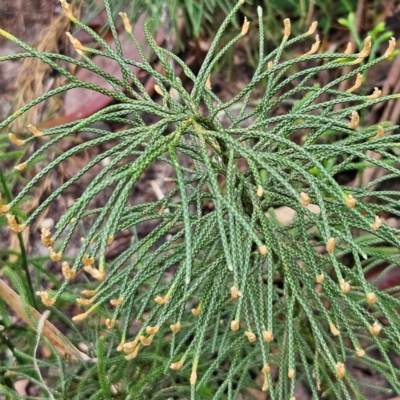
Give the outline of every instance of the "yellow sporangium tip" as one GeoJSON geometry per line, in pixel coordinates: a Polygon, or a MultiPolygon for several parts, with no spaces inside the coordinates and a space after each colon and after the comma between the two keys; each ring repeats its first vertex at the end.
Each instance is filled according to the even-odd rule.
{"type": "Polygon", "coordinates": [[[381,96],[382,92],[378,87],[374,87],[374,91],[373,92],[368,98],[370,100],[378,99],[381,96]]]}
{"type": "Polygon", "coordinates": [[[257,340],[256,336],[253,332],[249,331],[245,331],[244,334],[247,338],[249,341],[250,342],[255,342],[257,340]]]}
{"type": "Polygon", "coordinates": [[[191,385],[195,385],[197,380],[197,372],[195,368],[193,366],[193,369],[191,373],[190,382],[191,385]]]}
{"type": "Polygon", "coordinates": [[[356,351],[356,355],[361,358],[365,356],[365,351],[363,349],[359,348],[357,348],[356,351]]]}
{"type": "Polygon", "coordinates": [[[136,338],[136,339],[130,342],[124,343],[123,346],[123,351],[126,353],[130,353],[135,350],[139,342],[139,338],[136,338]]]}
{"type": "Polygon", "coordinates": [[[293,369],[289,369],[288,372],[288,378],[292,379],[295,375],[295,370],[293,369]]]}
{"type": "Polygon", "coordinates": [[[393,36],[389,41],[389,45],[385,53],[384,52],[384,57],[388,58],[389,57],[393,54],[396,44],[396,40],[393,36]]]}
{"type": "Polygon", "coordinates": [[[308,31],[308,34],[311,35],[314,33],[318,25],[318,22],[316,21],[314,21],[311,25],[308,31]]]}
{"type": "Polygon", "coordinates": [[[348,126],[351,129],[356,129],[354,128],[358,127],[360,119],[359,116],[358,112],[354,110],[351,114],[351,120],[348,126]]]}
{"type": "Polygon", "coordinates": [[[72,270],[69,265],[68,262],[64,261],[62,264],[62,272],[63,276],[65,279],[70,281],[71,280],[76,276],[76,271],[72,270]]]}
{"type": "Polygon", "coordinates": [[[89,274],[95,279],[99,281],[104,281],[105,277],[105,272],[103,271],[101,271],[90,266],[84,266],[84,270],[89,274]]]}
{"type": "Polygon", "coordinates": [[[80,323],[78,322],[80,322],[87,318],[87,317],[90,313],[91,311],[89,310],[84,313],[79,314],[73,317],[72,320],[72,321],[80,323]]]}
{"type": "Polygon", "coordinates": [[[336,367],[336,376],[339,378],[343,378],[346,374],[346,369],[344,363],[340,362],[337,362],[336,367]]]}
{"type": "Polygon", "coordinates": [[[264,364],[262,370],[260,371],[264,374],[269,374],[271,370],[269,365],[268,364],[264,364]]]}
{"type": "Polygon", "coordinates": [[[153,339],[150,337],[148,337],[148,338],[143,335],[141,335],[139,339],[143,346],[150,346],[152,342],[153,339]]]}
{"type": "Polygon", "coordinates": [[[180,361],[173,363],[171,363],[170,368],[173,370],[180,370],[182,367],[184,363],[184,360],[180,360],[180,361]]]}
{"type": "Polygon", "coordinates": [[[163,94],[163,93],[159,85],[155,84],[154,87],[154,91],[155,89],[156,93],[162,96],[163,94]]]}
{"type": "Polygon", "coordinates": [[[128,361],[133,359],[137,357],[138,352],[140,348],[140,346],[138,346],[134,349],[135,350],[126,356],[125,357],[126,361],[127,359],[128,361]]]}
{"type": "Polygon", "coordinates": [[[257,189],[257,195],[260,199],[263,195],[264,191],[262,186],[260,184],[257,189]]]}
{"type": "Polygon", "coordinates": [[[107,328],[111,329],[114,328],[115,324],[115,321],[108,318],[107,318],[105,322],[107,327],[107,328]]]}
{"type": "Polygon", "coordinates": [[[291,33],[291,23],[289,18],[285,18],[283,22],[284,22],[284,38],[287,40],[291,33]]]}
{"type": "Polygon", "coordinates": [[[7,214],[6,216],[7,218],[9,227],[13,232],[20,233],[26,228],[26,225],[24,224],[18,224],[15,216],[11,214],[7,214]]]}
{"type": "Polygon", "coordinates": [[[181,322],[178,321],[177,323],[173,324],[170,325],[170,328],[173,333],[178,333],[181,329],[181,322]]]}
{"type": "Polygon", "coordinates": [[[27,127],[30,131],[35,137],[42,137],[43,135],[43,133],[34,126],[32,124],[28,124],[27,127]]]}
{"type": "Polygon", "coordinates": [[[384,130],[383,126],[378,126],[376,135],[374,135],[374,136],[369,139],[372,140],[384,137],[384,130]]]}
{"type": "Polygon", "coordinates": [[[314,54],[318,51],[320,44],[319,34],[315,36],[316,41],[315,42],[312,46],[310,50],[302,55],[304,58],[304,56],[308,56],[314,54]]]}
{"type": "Polygon", "coordinates": [[[150,335],[154,335],[159,331],[159,327],[157,326],[147,326],[146,329],[146,333],[150,335]]]}
{"type": "Polygon", "coordinates": [[[367,293],[366,297],[368,305],[369,304],[376,304],[377,298],[376,299],[376,294],[373,292],[369,292],[371,293],[367,293]]]}
{"type": "Polygon", "coordinates": [[[84,266],[88,266],[92,267],[95,261],[94,257],[89,257],[89,255],[88,254],[84,254],[82,258],[82,263],[83,261],[84,266]]]}
{"type": "Polygon", "coordinates": [[[262,332],[263,340],[266,342],[272,342],[274,340],[274,336],[272,331],[269,331],[265,329],[264,328],[262,332]]]}
{"type": "Polygon", "coordinates": [[[350,88],[346,91],[346,92],[350,93],[354,91],[360,87],[363,81],[363,75],[359,73],[358,75],[357,73],[355,84],[350,88]]]}
{"type": "Polygon", "coordinates": [[[273,67],[273,62],[271,61],[269,61],[267,65],[267,68],[270,69],[273,67]]]}
{"type": "Polygon", "coordinates": [[[110,300],[110,304],[114,306],[118,306],[122,305],[122,304],[124,300],[123,298],[120,298],[116,299],[112,299],[110,300]]]}
{"type": "Polygon", "coordinates": [[[261,255],[266,255],[267,253],[267,246],[265,245],[263,245],[259,247],[259,251],[261,255]]]}
{"type": "Polygon", "coordinates": [[[326,249],[328,253],[333,253],[335,248],[336,241],[335,238],[331,237],[332,238],[329,238],[326,244],[326,249]]]}
{"type": "Polygon", "coordinates": [[[267,392],[269,388],[268,380],[266,376],[264,376],[264,380],[263,384],[262,389],[263,392],[267,392]]]}
{"type": "Polygon", "coordinates": [[[351,287],[350,284],[342,279],[340,282],[340,288],[342,292],[342,293],[347,294],[351,291],[351,287]]]}
{"type": "Polygon", "coordinates": [[[76,301],[79,305],[89,305],[94,301],[91,299],[87,299],[77,298],[76,301]]]}
{"type": "Polygon", "coordinates": [[[118,344],[120,345],[118,345],[116,350],[119,352],[121,352],[123,349],[124,343],[125,345],[125,341],[124,339],[118,344]]]}
{"type": "Polygon", "coordinates": [[[81,293],[86,297],[93,297],[97,292],[97,290],[92,290],[84,289],[86,290],[82,290],[81,293]]]}
{"type": "Polygon", "coordinates": [[[11,209],[10,205],[5,205],[0,203],[0,214],[2,214],[6,213],[11,209]]]}
{"type": "Polygon", "coordinates": [[[325,279],[324,274],[319,274],[321,275],[317,275],[315,279],[316,283],[322,284],[324,280],[325,279]]]}
{"type": "Polygon", "coordinates": [[[60,1],[62,8],[63,11],[66,17],[70,19],[74,19],[74,17],[72,13],[72,9],[70,4],[65,0],[60,0],[60,1]]]}
{"type": "Polygon", "coordinates": [[[17,170],[22,171],[26,169],[27,165],[26,163],[21,163],[14,167],[17,170]]]}
{"type": "Polygon", "coordinates": [[[108,245],[112,244],[114,240],[114,236],[110,236],[112,235],[108,236],[106,243],[108,245]]]}
{"type": "Polygon", "coordinates": [[[49,307],[54,305],[56,301],[55,299],[50,298],[48,292],[46,291],[37,291],[36,294],[37,295],[41,297],[41,300],[44,305],[49,307]]]}
{"type": "Polygon", "coordinates": [[[195,316],[199,316],[202,310],[201,305],[200,305],[196,308],[191,309],[192,314],[195,316]]]}
{"type": "Polygon", "coordinates": [[[381,227],[382,223],[382,221],[378,215],[376,215],[375,218],[375,220],[373,224],[370,224],[371,229],[373,230],[377,230],[381,227]]]}
{"type": "Polygon", "coordinates": [[[42,227],[41,234],[41,241],[43,245],[47,247],[51,247],[54,243],[54,239],[51,238],[51,234],[50,230],[46,229],[47,228],[42,227]]]}
{"type": "Polygon", "coordinates": [[[329,325],[331,333],[335,336],[339,336],[340,334],[340,333],[336,326],[332,323],[329,324],[329,325]]]}
{"type": "Polygon", "coordinates": [[[125,29],[128,33],[132,33],[132,27],[130,23],[126,13],[122,12],[119,13],[119,14],[123,22],[125,29]]]}
{"type": "Polygon", "coordinates": [[[236,331],[239,330],[239,321],[235,320],[232,320],[230,326],[230,327],[232,331],[236,331]]]}
{"type": "Polygon", "coordinates": [[[241,33],[242,35],[246,35],[249,29],[250,22],[248,21],[246,17],[244,18],[244,22],[242,26],[241,33]]]}
{"type": "Polygon", "coordinates": [[[206,81],[205,86],[206,88],[211,89],[212,89],[211,80],[211,75],[209,74],[206,81]]]}
{"type": "Polygon", "coordinates": [[[370,36],[368,36],[364,41],[364,46],[360,53],[358,54],[358,58],[351,63],[353,64],[357,64],[364,60],[365,58],[369,56],[371,49],[371,45],[372,41],[370,36]]]}
{"type": "Polygon", "coordinates": [[[349,42],[344,51],[344,54],[351,54],[352,52],[352,46],[351,42],[349,42]]]}
{"type": "Polygon", "coordinates": [[[17,138],[13,133],[9,133],[9,138],[12,143],[18,146],[21,146],[25,144],[25,141],[17,138]]]}
{"type": "Polygon", "coordinates": [[[356,203],[356,199],[351,195],[353,194],[347,194],[349,195],[345,196],[345,203],[347,207],[351,208],[355,207],[356,203]]]}
{"type": "Polygon", "coordinates": [[[52,247],[49,247],[50,251],[50,259],[55,262],[60,261],[63,255],[63,253],[61,251],[57,253],[54,251],[52,247]]]}
{"type": "Polygon", "coordinates": [[[303,207],[307,207],[310,203],[310,198],[308,194],[304,192],[301,192],[300,195],[300,203],[303,207]]]}
{"type": "Polygon", "coordinates": [[[166,304],[168,301],[170,297],[168,294],[167,295],[163,297],[159,295],[156,296],[155,299],[154,299],[157,304],[162,305],[166,304]]]}
{"type": "Polygon", "coordinates": [[[239,299],[237,298],[242,297],[242,293],[236,286],[232,286],[230,289],[230,294],[232,299],[239,299]]]}
{"type": "Polygon", "coordinates": [[[71,217],[70,224],[73,224],[75,222],[76,218],[74,216],[72,219],[71,217]]]}
{"type": "Polygon", "coordinates": [[[84,50],[85,50],[85,48],[79,40],[75,38],[68,32],[66,32],[66,35],[72,44],[76,51],[80,52],[84,50]]]}

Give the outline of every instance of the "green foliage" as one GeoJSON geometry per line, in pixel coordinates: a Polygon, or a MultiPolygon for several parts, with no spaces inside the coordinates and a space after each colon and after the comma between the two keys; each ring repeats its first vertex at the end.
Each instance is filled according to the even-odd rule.
{"type": "MultiPolygon", "coordinates": [[[[400,231],[382,223],[376,213],[385,210],[399,216],[397,192],[373,190],[378,183],[399,177],[398,160],[390,150],[399,144],[398,126],[359,126],[358,113],[380,102],[398,99],[400,95],[364,96],[335,89],[343,80],[352,79],[388,57],[390,52],[360,65],[370,52],[370,42],[365,40],[365,49],[357,54],[311,52],[281,63],[282,53],[291,45],[311,35],[313,30],[289,40],[290,28],[285,20],[285,35],[277,49],[265,56],[262,9],[258,8],[260,42],[258,66],[248,86],[224,104],[212,91],[208,78],[221,56],[247,33],[245,21],[241,32],[216,54],[217,44],[243,2],[237,2],[221,25],[197,76],[177,56],[156,45],[150,34],[148,21],[143,28],[148,42],[164,67],[165,75],[158,72],[148,63],[136,38],[131,36],[142,57],[141,61],[127,59],[122,54],[108,0],[105,4],[116,44],[115,49],[70,13],[65,1],[62,5],[69,19],[99,42],[99,48],[85,48],[74,42],[83,61],[56,54],[42,54],[6,32],[0,33],[22,47],[24,52],[0,60],[37,57],[63,75],[71,82],[41,96],[1,123],[3,129],[24,112],[57,93],[80,87],[103,93],[116,102],[85,119],[43,130],[41,139],[29,138],[25,142],[46,141],[38,150],[23,162],[28,166],[62,139],[85,131],[99,135],[60,154],[29,181],[9,205],[12,212],[47,174],[76,154],[107,142],[110,147],[94,157],[84,168],[58,188],[20,224],[9,224],[15,231],[33,223],[58,196],[104,159],[110,160],[58,222],[54,233],[44,237],[54,261],[64,254],[74,232],[88,219],[91,227],[71,268],[64,266],[65,281],[44,301],[59,318],[69,294],[77,296],[80,289],[96,289],[84,313],[74,317],[75,322],[83,321],[84,326],[74,330],[76,344],[82,339],[92,360],[64,362],[54,353],[49,363],[60,379],[49,379],[41,395],[56,397],[146,399],[189,396],[193,399],[235,398],[248,386],[257,387],[250,374],[262,372],[262,390],[269,390],[271,399],[291,399],[298,385],[307,384],[314,400],[324,395],[340,399],[362,398],[361,385],[346,368],[353,360],[379,372],[395,393],[400,394],[399,371],[390,361],[389,352],[400,353],[399,299],[392,294],[394,289],[380,291],[364,278],[365,272],[379,265],[388,265],[387,270],[399,263],[400,231]],[[162,200],[130,206],[130,197],[140,177],[156,160],[172,167],[176,174],[168,179],[176,185],[162,200]],[[106,258],[106,246],[120,232],[152,219],[159,224],[112,260],[106,258]],[[348,169],[382,168],[387,174],[364,185],[350,187],[338,185],[336,175],[348,169]],[[105,77],[115,91],[80,81],[58,63],[61,59],[105,77]],[[88,58],[92,53],[115,60],[123,72],[123,81],[104,73],[88,58]],[[151,98],[130,67],[148,72],[156,81],[161,103],[151,98]],[[322,86],[313,84],[320,72],[352,66],[352,71],[322,86]],[[125,129],[113,132],[92,128],[91,124],[105,120],[125,123],[125,129]],[[287,224],[280,223],[275,210],[284,205],[295,211],[295,218],[287,224]],[[180,65],[194,86],[188,93],[170,61],[180,65]],[[250,97],[260,84],[267,88],[261,101],[249,111],[250,97]],[[108,188],[110,194],[102,207],[92,208],[91,201],[108,188]],[[299,100],[284,114],[273,112],[288,99],[299,100]],[[72,275],[83,270],[93,278],[93,282],[72,275]],[[300,145],[290,139],[298,132],[304,137],[300,145]],[[302,63],[298,72],[287,76],[292,66],[302,63]],[[183,156],[190,160],[189,167],[181,166],[183,156]],[[106,319],[110,331],[99,324],[106,319]],[[370,156],[371,151],[380,155],[379,159],[370,156]]],[[[5,367],[43,388],[43,382],[24,366],[5,367]]],[[[38,362],[40,368],[50,367],[44,362],[38,362]]]]}

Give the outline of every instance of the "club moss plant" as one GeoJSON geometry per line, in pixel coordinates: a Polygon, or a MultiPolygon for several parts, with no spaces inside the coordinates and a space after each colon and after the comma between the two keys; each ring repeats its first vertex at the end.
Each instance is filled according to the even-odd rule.
{"type": "MultiPolygon", "coordinates": [[[[387,265],[385,272],[399,263],[400,231],[386,224],[377,214],[382,210],[399,216],[397,192],[373,190],[379,184],[399,177],[398,159],[390,149],[399,146],[398,127],[387,123],[362,127],[359,114],[382,102],[399,99],[399,95],[382,96],[378,87],[369,95],[356,95],[364,71],[389,58],[396,46],[393,37],[383,55],[366,63],[371,47],[371,37],[365,38],[363,50],[353,55],[350,44],[340,53],[318,53],[320,41],[317,35],[309,51],[282,63],[280,55],[294,44],[313,36],[318,24],[314,23],[305,34],[291,38],[290,20],[284,20],[284,36],[277,50],[265,55],[262,10],[259,6],[259,63],[250,82],[230,101],[222,102],[212,90],[212,72],[219,59],[250,30],[246,18],[238,35],[217,52],[219,40],[244,1],[239,1],[221,25],[196,76],[180,58],[156,44],[149,32],[149,20],[143,27],[148,42],[165,70],[160,74],[149,64],[125,14],[120,13],[126,29],[142,60],[125,59],[112,21],[109,0],[104,1],[115,43],[115,48],[74,17],[66,0],[60,0],[66,17],[96,40],[99,46],[87,48],[67,32],[81,60],[58,54],[41,53],[1,29],[0,34],[19,45],[24,52],[0,58],[0,61],[36,57],[66,77],[70,82],[39,97],[0,123],[2,129],[29,109],[52,96],[74,88],[86,88],[110,96],[115,102],[90,117],[44,130],[29,126],[33,136],[23,141],[10,132],[10,141],[19,146],[38,141],[42,146],[15,168],[21,172],[61,140],[86,131],[98,135],[60,154],[31,179],[11,202],[0,205],[12,231],[20,232],[33,223],[62,193],[99,163],[103,167],[57,223],[55,231],[42,230],[42,241],[53,261],[58,263],[65,280],[57,292],[37,291],[44,305],[54,310],[65,290],[72,290],[83,311],[72,318],[74,322],[99,319],[99,311],[111,313],[103,328],[117,331],[118,340],[111,353],[125,365],[134,365],[140,357],[157,353],[156,340],[168,341],[170,353],[158,373],[182,376],[192,398],[234,398],[249,382],[250,369],[261,375],[260,390],[268,391],[271,399],[294,399],[297,385],[307,385],[314,400],[326,395],[339,399],[362,398],[361,385],[348,370],[348,362],[363,364],[381,374],[395,393],[400,394],[399,371],[391,362],[389,352],[400,354],[400,328],[398,288],[379,290],[364,274],[378,265],[387,265]],[[24,221],[15,217],[16,207],[46,175],[73,156],[107,142],[109,147],[89,160],[86,166],[55,190],[24,221]],[[131,206],[129,199],[141,175],[156,161],[171,165],[175,174],[164,178],[176,185],[160,200],[131,206]],[[149,234],[142,236],[111,261],[106,258],[106,250],[118,233],[153,219],[159,223],[149,234]],[[377,180],[352,186],[340,185],[335,177],[343,171],[379,168],[384,171],[377,180]],[[114,91],[82,81],[59,64],[62,60],[106,78],[114,91]],[[93,221],[72,264],[63,259],[73,233],[88,217],[93,221]],[[90,59],[93,54],[117,61],[123,74],[122,81],[106,73],[90,59]],[[151,98],[130,67],[145,71],[154,78],[161,102],[151,98]],[[350,68],[350,72],[322,86],[317,83],[320,72],[350,68]],[[274,210],[283,205],[295,211],[295,217],[287,224],[279,223],[274,210]],[[113,132],[91,127],[100,120],[123,123],[125,129],[113,132]],[[260,86],[266,89],[256,108],[248,107],[253,91],[260,86]],[[110,194],[101,208],[93,208],[90,201],[107,189],[110,194]],[[188,92],[170,62],[180,66],[192,86],[188,92]],[[78,295],[81,269],[94,282],[78,295]],[[289,99],[296,100],[287,112],[277,115],[274,111],[289,99]],[[344,93],[336,88],[345,80],[356,82],[344,93]],[[132,334],[131,324],[140,320],[139,332],[132,334]],[[301,143],[290,140],[296,132],[301,132],[301,143]],[[184,157],[190,161],[185,168],[180,161],[184,157]]],[[[108,398],[110,388],[100,382],[100,398],[108,398]]]]}

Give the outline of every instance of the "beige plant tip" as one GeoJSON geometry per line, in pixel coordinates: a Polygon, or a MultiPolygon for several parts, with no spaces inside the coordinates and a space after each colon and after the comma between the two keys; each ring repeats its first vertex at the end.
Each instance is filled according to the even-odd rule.
{"type": "Polygon", "coordinates": [[[251,343],[256,341],[257,339],[255,334],[254,333],[254,332],[249,331],[245,331],[244,334],[247,338],[250,343],[251,341],[251,343]]]}
{"type": "Polygon", "coordinates": [[[62,263],[62,272],[63,276],[66,280],[70,280],[74,279],[76,275],[76,271],[72,270],[69,265],[66,261],[62,263]]]}
{"type": "Polygon", "coordinates": [[[173,333],[178,333],[181,329],[181,322],[178,321],[177,323],[173,324],[170,325],[170,328],[173,333]]]}
{"type": "Polygon", "coordinates": [[[99,281],[104,281],[105,277],[105,272],[103,271],[101,271],[90,266],[85,265],[84,268],[85,272],[86,272],[92,276],[95,279],[99,281]]]}
{"type": "Polygon", "coordinates": [[[163,94],[163,93],[159,85],[155,84],[154,87],[154,91],[155,89],[156,93],[162,96],[163,94]]]}
{"type": "Polygon", "coordinates": [[[369,331],[372,335],[376,336],[380,334],[382,327],[376,320],[373,325],[369,327],[369,331]]]}
{"type": "Polygon", "coordinates": [[[388,58],[389,57],[392,55],[395,49],[396,44],[396,40],[393,36],[389,41],[389,45],[385,53],[384,52],[384,57],[388,58]]]}
{"type": "Polygon", "coordinates": [[[262,186],[260,184],[257,189],[257,196],[260,198],[263,196],[264,190],[262,186]]]}
{"type": "Polygon", "coordinates": [[[72,13],[72,9],[70,4],[65,0],[60,0],[61,5],[64,13],[67,18],[72,19],[74,18],[72,13]]]}
{"type": "Polygon", "coordinates": [[[116,350],[119,352],[121,352],[123,349],[125,343],[123,342],[125,341],[121,341],[117,347],[116,350]]]}
{"type": "Polygon", "coordinates": [[[190,379],[190,383],[191,385],[195,385],[197,380],[197,371],[194,369],[193,368],[190,379]]]}
{"type": "Polygon", "coordinates": [[[352,87],[347,90],[348,93],[350,93],[354,91],[360,87],[363,81],[363,75],[359,73],[360,74],[357,74],[355,83],[352,87]]]}
{"type": "Polygon", "coordinates": [[[114,236],[110,235],[111,236],[108,236],[106,243],[108,245],[112,244],[114,241],[114,236]]]}
{"type": "Polygon", "coordinates": [[[320,45],[320,40],[318,35],[316,35],[316,40],[314,44],[313,44],[311,48],[308,52],[303,54],[302,57],[307,56],[315,54],[318,50],[320,45]]]}
{"type": "Polygon", "coordinates": [[[90,299],[77,298],[76,301],[79,305],[90,305],[93,301],[94,300],[90,299]]]}
{"type": "Polygon", "coordinates": [[[248,21],[246,17],[244,18],[244,22],[242,26],[241,33],[242,35],[246,35],[249,29],[250,22],[248,21]]]}
{"type": "Polygon", "coordinates": [[[50,307],[54,305],[56,301],[55,299],[50,298],[48,292],[46,291],[38,291],[37,290],[36,295],[40,296],[42,303],[46,306],[50,307]]]}
{"type": "Polygon", "coordinates": [[[351,54],[352,52],[352,44],[353,43],[349,42],[344,51],[344,54],[351,54]]]}
{"type": "Polygon", "coordinates": [[[140,347],[138,346],[134,349],[135,350],[126,356],[125,357],[126,360],[128,361],[133,359],[137,357],[140,347]]]}
{"type": "Polygon", "coordinates": [[[235,299],[233,300],[240,298],[238,297],[242,297],[242,293],[236,286],[232,286],[230,289],[230,294],[232,299],[235,299]]]}
{"type": "Polygon", "coordinates": [[[364,41],[364,46],[360,53],[358,54],[358,58],[351,64],[357,64],[364,60],[365,58],[369,56],[371,49],[372,40],[370,36],[368,36],[364,41]]]}
{"type": "Polygon", "coordinates": [[[349,283],[343,280],[340,283],[340,288],[342,292],[342,293],[347,294],[351,291],[351,287],[349,283]]]}
{"type": "Polygon", "coordinates": [[[371,137],[370,140],[372,140],[384,137],[384,130],[383,126],[380,126],[380,124],[377,128],[377,132],[375,136],[371,137]]]}
{"type": "Polygon", "coordinates": [[[311,25],[308,31],[308,34],[311,35],[314,33],[318,25],[318,22],[316,21],[314,21],[311,25]]]}
{"type": "Polygon", "coordinates": [[[116,299],[112,299],[110,300],[110,304],[114,306],[118,306],[122,305],[122,304],[124,300],[123,298],[120,298],[116,299]]]}
{"type": "Polygon", "coordinates": [[[329,238],[326,244],[326,249],[328,253],[333,253],[335,248],[336,240],[336,239],[332,237],[330,238],[329,238]]]}
{"type": "Polygon", "coordinates": [[[6,216],[10,230],[14,231],[12,232],[21,233],[26,227],[26,225],[24,224],[18,224],[14,215],[10,214],[6,214],[6,216]]]}
{"type": "Polygon", "coordinates": [[[115,324],[115,321],[108,318],[107,318],[105,322],[107,327],[107,328],[111,329],[114,328],[115,324]]]}
{"type": "Polygon", "coordinates": [[[320,284],[322,284],[325,278],[324,274],[319,274],[321,275],[317,275],[315,279],[316,282],[320,284]]]}
{"type": "Polygon", "coordinates": [[[358,112],[354,110],[351,114],[351,120],[348,126],[350,129],[354,129],[358,127],[360,119],[359,116],[358,112]]]}
{"type": "Polygon", "coordinates": [[[359,348],[357,348],[356,351],[356,355],[361,358],[365,356],[365,351],[363,349],[359,348]]]}
{"type": "Polygon", "coordinates": [[[12,133],[9,133],[9,138],[12,143],[18,146],[21,146],[25,144],[25,141],[17,138],[17,136],[12,133]]]}
{"type": "Polygon", "coordinates": [[[159,295],[157,295],[154,300],[156,300],[154,301],[160,305],[163,305],[167,303],[169,299],[169,296],[167,295],[163,297],[159,295]]]}
{"type": "Polygon", "coordinates": [[[264,341],[267,342],[272,342],[274,340],[274,336],[272,331],[269,331],[264,329],[262,332],[263,338],[264,341]]]}
{"type": "Polygon", "coordinates": [[[378,87],[374,87],[374,89],[373,93],[369,96],[369,100],[372,100],[377,99],[381,97],[382,92],[378,87]]]}
{"type": "Polygon", "coordinates": [[[182,367],[184,363],[184,360],[180,360],[180,361],[173,363],[171,363],[170,368],[173,370],[180,370],[182,367]]]}
{"type": "Polygon", "coordinates": [[[296,398],[297,397],[293,396],[288,400],[296,400],[296,398]]]}
{"type": "Polygon", "coordinates": [[[132,33],[132,27],[130,23],[126,13],[122,12],[119,13],[119,14],[123,22],[125,29],[128,33],[132,33]]]}
{"type": "Polygon", "coordinates": [[[340,333],[336,326],[332,323],[329,324],[329,325],[331,333],[335,336],[339,336],[340,334],[340,333]]]}
{"type": "Polygon", "coordinates": [[[32,124],[28,124],[27,126],[30,131],[34,136],[39,137],[43,136],[43,133],[34,126],[32,124]]]}
{"type": "Polygon", "coordinates": [[[87,297],[93,297],[97,292],[97,290],[91,290],[85,289],[81,291],[82,294],[87,297]]]}
{"type": "Polygon", "coordinates": [[[348,194],[350,195],[345,196],[345,203],[347,207],[351,208],[355,207],[356,203],[356,199],[351,195],[353,194],[348,194]]]}
{"type": "Polygon", "coordinates": [[[22,163],[20,164],[19,164],[16,166],[14,168],[19,171],[22,171],[26,169],[27,165],[26,163],[22,163]]]}
{"type": "Polygon", "coordinates": [[[212,89],[211,80],[211,75],[209,74],[206,81],[205,86],[206,88],[211,89],[212,89]]]}
{"type": "Polygon", "coordinates": [[[300,203],[303,207],[307,207],[310,203],[311,200],[308,194],[304,192],[301,192],[300,195],[300,203]]]}
{"type": "Polygon", "coordinates": [[[150,346],[152,342],[153,339],[150,337],[146,337],[143,335],[141,335],[139,339],[143,346],[150,346]]]}
{"type": "Polygon", "coordinates": [[[284,38],[286,38],[286,39],[290,36],[291,32],[291,23],[289,18],[285,18],[283,22],[284,22],[284,38]]]}
{"type": "Polygon", "coordinates": [[[336,367],[336,376],[339,378],[343,378],[346,374],[346,369],[344,363],[340,362],[337,362],[336,367]]]}
{"type": "Polygon", "coordinates": [[[159,327],[157,326],[147,326],[146,329],[146,333],[150,335],[154,335],[159,331],[159,327]]]}
{"type": "Polygon", "coordinates": [[[288,378],[292,379],[295,375],[295,370],[293,369],[289,369],[288,372],[288,378]]]}
{"type": "Polygon", "coordinates": [[[381,227],[382,223],[382,221],[378,215],[376,215],[375,218],[375,220],[373,224],[370,224],[371,229],[376,231],[377,230],[381,227]]]}
{"type": "Polygon", "coordinates": [[[261,255],[266,255],[267,253],[267,246],[265,245],[263,245],[259,247],[259,252],[260,250],[261,255]]]}
{"type": "Polygon", "coordinates": [[[83,261],[84,266],[90,266],[90,267],[94,265],[95,260],[94,257],[89,257],[89,255],[88,254],[84,254],[82,258],[82,263],[83,261]]]}
{"type": "Polygon", "coordinates": [[[273,67],[273,62],[271,61],[270,60],[267,64],[267,68],[270,69],[273,67]]]}
{"type": "Polygon", "coordinates": [[[130,342],[124,343],[123,347],[123,351],[126,353],[130,353],[135,350],[139,342],[139,338],[136,338],[136,339],[130,342]]]}
{"type": "Polygon", "coordinates": [[[1,204],[0,202],[0,214],[8,213],[7,212],[11,209],[10,205],[6,204],[8,205],[1,204]]]}
{"type": "Polygon", "coordinates": [[[54,243],[54,239],[51,238],[51,234],[50,230],[46,229],[47,228],[42,227],[41,234],[41,241],[43,245],[47,247],[51,247],[54,243]]]}
{"type": "Polygon", "coordinates": [[[195,308],[191,309],[192,314],[195,316],[199,316],[201,312],[201,308],[199,307],[197,308],[195,308]]]}
{"type": "Polygon", "coordinates": [[[61,251],[56,253],[52,248],[53,247],[49,247],[50,251],[50,259],[55,262],[60,261],[63,255],[63,253],[61,251]]]}
{"type": "Polygon", "coordinates": [[[71,32],[66,32],[66,35],[74,47],[78,52],[81,51],[83,51],[85,49],[81,42],[77,39],[73,37],[70,33],[71,32]]]}
{"type": "Polygon", "coordinates": [[[266,376],[264,378],[263,387],[262,385],[262,390],[263,392],[267,392],[269,388],[268,380],[266,376]]]}
{"type": "Polygon", "coordinates": [[[239,321],[235,320],[232,320],[230,326],[231,330],[234,331],[238,331],[239,329],[239,321]]]}
{"type": "Polygon", "coordinates": [[[264,364],[261,370],[262,373],[265,374],[269,374],[271,370],[269,365],[268,364],[264,364]]]}

